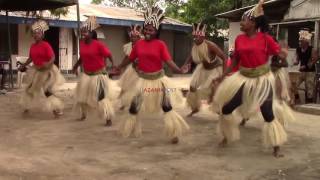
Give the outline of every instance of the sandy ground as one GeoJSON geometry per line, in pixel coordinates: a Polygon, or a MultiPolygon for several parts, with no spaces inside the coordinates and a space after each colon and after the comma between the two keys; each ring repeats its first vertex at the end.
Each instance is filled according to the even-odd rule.
{"type": "MultiPolygon", "coordinates": [[[[76,120],[77,116],[72,113],[72,102],[71,95],[74,84],[69,82],[59,94],[66,102],[65,115],[59,119],[54,119],[52,114],[34,111],[26,117],[22,117],[22,110],[18,104],[20,90],[0,96],[0,180],[149,180],[239,180],[243,179],[258,180],[285,180],[302,180],[320,179],[320,116],[315,116],[304,114],[296,113],[297,121],[288,127],[289,142],[283,146],[284,158],[278,159],[271,156],[271,149],[266,149],[261,146],[261,134],[262,120],[256,119],[249,121],[246,127],[241,127],[241,140],[232,144],[226,148],[219,148],[217,145],[220,139],[216,132],[218,116],[210,113],[205,105],[200,113],[191,118],[185,118],[192,128],[181,141],[179,145],[171,145],[163,132],[163,115],[146,117],[143,120],[143,137],[124,139],[118,133],[118,128],[123,117],[123,112],[118,111],[112,127],[104,127],[104,121],[91,117],[82,122],[76,120]]],[[[178,110],[185,117],[189,111],[186,107],[178,110]]],[[[176,80],[183,86],[189,80],[176,80]]]]}

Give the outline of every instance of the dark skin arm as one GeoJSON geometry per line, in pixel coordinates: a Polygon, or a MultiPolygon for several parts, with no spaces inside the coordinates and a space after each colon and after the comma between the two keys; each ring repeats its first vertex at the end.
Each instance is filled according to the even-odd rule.
{"type": "Polygon", "coordinates": [[[77,74],[77,70],[81,63],[81,59],[79,57],[79,60],[74,64],[73,68],[72,72],[73,70],[73,73],[77,74]]]}
{"type": "Polygon", "coordinates": [[[221,49],[214,43],[213,42],[209,42],[208,45],[209,50],[212,54],[216,54],[220,59],[222,59],[224,64],[225,64],[228,58],[227,55],[225,55],[221,49]]]}
{"type": "Polygon", "coordinates": [[[186,72],[180,68],[175,64],[173,60],[168,60],[170,61],[166,61],[166,63],[169,67],[169,68],[178,73],[182,73],[181,74],[186,72]]]}
{"type": "Polygon", "coordinates": [[[117,68],[121,70],[123,68],[130,64],[131,62],[128,56],[125,56],[123,60],[119,66],[117,68]]]}

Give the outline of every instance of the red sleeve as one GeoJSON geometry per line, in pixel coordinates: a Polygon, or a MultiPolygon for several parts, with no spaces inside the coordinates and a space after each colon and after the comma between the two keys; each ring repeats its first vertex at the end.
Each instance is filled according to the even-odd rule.
{"type": "Polygon", "coordinates": [[[277,55],[279,54],[281,49],[279,44],[269,35],[266,35],[267,43],[267,51],[268,55],[277,55]]]}
{"type": "Polygon", "coordinates": [[[161,55],[161,60],[163,61],[167,61],[172,60],[171,56],[165,43],[163,42],[161,42],[161,48],[160,46],[161,52],[160,51],[161,55]]]}
{"type": "Polygon", "coordinates": [[[54,57],[54,53],[52,48],[50,44],[46,42],[45,44],[45,48],[48,56],[51,60],[52,57],[54,57]]]}
{"type": "Polygon", "coordinates": [[[133,47],[129,57],[129,60],[133,62],[133,61],[137,59],[137,47],[138,41],[133,47]]]}
{"type": "Polygon", "coordinates": [[[100,42],[98,41],[99,50],[103,57],[110,57],[111,55],[111,53],[107,46],[106,46],[100,42]]]}

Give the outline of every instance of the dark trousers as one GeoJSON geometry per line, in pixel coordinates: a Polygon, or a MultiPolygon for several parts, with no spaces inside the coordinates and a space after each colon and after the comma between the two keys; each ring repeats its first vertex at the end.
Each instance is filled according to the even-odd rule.
{"type": "MultiPolygon", "coordinates": [[[[227,115],[230,114],[238,107],[242,104],[243,100],[242,98],[243,86],[242,86],[235,95],[227,104],[223,106],[222,111],[223,115],[227,115]]],[[[271,89],[268,96],[268,97],[262,104],[260,107],[261,112],[263,117],[266,122],[271,122],[274,120],[274,116],[272,106],[272,101],[273,93],[271,89]]]]}

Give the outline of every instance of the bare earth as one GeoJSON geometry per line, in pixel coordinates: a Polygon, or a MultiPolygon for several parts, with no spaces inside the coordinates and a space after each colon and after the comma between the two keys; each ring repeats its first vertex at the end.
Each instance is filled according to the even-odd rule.
{"type": "MultiPolygon", "coordinates": [[[[246,127],[241,127],[241,140],[225,148],[218,148],[217,144],[221,139],[216,132],[218,116],[208,111],[207,106],[204,106],[201,112],[191,118],[186,118],[192,129],[181,140],[180,145],[171,145],[163,132],[163,116],[152,116],[143,118],[143,137],[124,139],[118,134],[118,130],[123,112],[118,111],[112,127],[104,127],[104,121],[91,117],[82,122],[76,120],[77,116],[72,113],[72,101],[71,96],[72,92],[67,87],[58,94],[65,99],[66,105],[65,115],[59,119],[54,119],[52,114],[34,111],[26,117],[22,117],[22,109],[18,106],[19,91],[0,96],[0,180],[114,180],[239,180],[243,179],[260,180],[264,179],[273,180],[307,180],[320,179],[320,116],[315,116],[297,113],[297,121],[288,127],[289,142],[282,148],[286,156],[280,159],[274,158],[271,154],[271,149],[266,149],[261,146],[261,135],[262,119],[257,119],[250,120],[246,127]]],[[[185,108],[178,111],[185,117],[189,110],[185,108]]]]}

